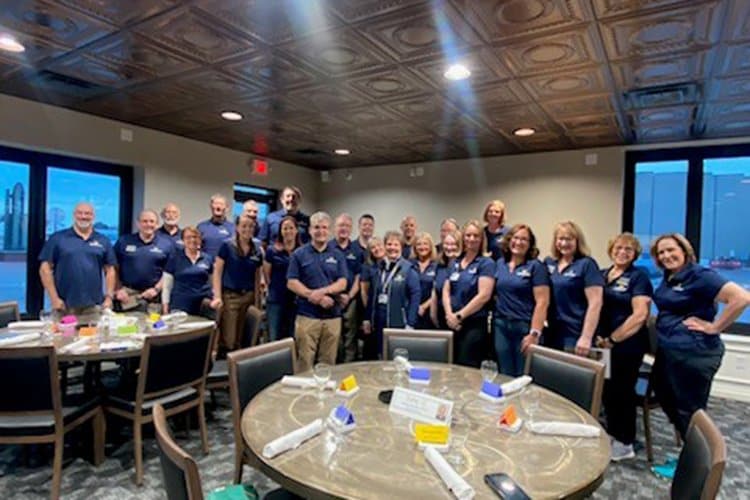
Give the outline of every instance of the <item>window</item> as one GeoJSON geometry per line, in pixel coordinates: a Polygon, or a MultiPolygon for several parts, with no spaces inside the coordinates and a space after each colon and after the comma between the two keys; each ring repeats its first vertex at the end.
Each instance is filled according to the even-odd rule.
{"type": "Polygon", "coordinates": [[[80,201],[90,202],[95,208],[95,228],[106,235],[114,242],[123,230],[131,227],[133,177],[131,167],[34,152],[0,146],[0,188],[5,197],[0,224],[2,239],[0,250],[0,300],[18,300],[21,313],[28,317],[36,317],[46,298],[38,276],[38,256],[45,241],[54,232],[71,226],[73,208],[80,201]]]}
{"type": "Polygon", "coordinates": [[[252,200],[258,204],[259,211],[258,216],[258,223],[260,227],[270,212],[276,209],[278,195],[278,191],[250,185],[234,183],[234,194],[233,213],[235,218],[243,212],[243,204],[245,201],[252,200]]]}
{"type": "MultiPolygon", "coordinates": [[[[687,148],[668,150],[629,152],[626,159],[625,206],[623,212],[623,228],[635,232],[645,250],[636,263],[647,269],[655,287],[661,282],[661,273],[652,261],[648,253],[651,241],[658,235],[668,232],[679,232],[686,235],[696,250],[700,264],[713,269],[743,287],[750,289],[750,231],[745,230],[750,219],[750,145],[687,148]]],[[[750,333],[750,311],[746,311],[729,330],[733,333],[750,333]]]]}

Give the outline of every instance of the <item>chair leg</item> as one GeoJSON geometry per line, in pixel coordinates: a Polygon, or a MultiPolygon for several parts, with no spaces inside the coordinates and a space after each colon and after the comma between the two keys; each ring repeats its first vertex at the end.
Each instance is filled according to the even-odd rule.
{"type": "Polygon", "coordinates": [[[647,459],[649,463],[653,463],[653,453],[652,438],[650,426],[650,410],[648,404],[644,404],[643,408],[643,417],[644,431],[645,443],[647,455],[647,459]]]}
{"type": "Polygon", "coordinates": [[[94,461],[94,465],[98,466],[104,461],[105,455],[106,420],[105,417],[104,412],[100,409],[94,416],[92,420],[93,431],[94,461]]]}
{"type": "Polygon", "coordinates": [[[198,415],[200,432],[201,436],[202,446],[204,454],[209,454],[209,448],[205,415],[204,401],[202,397],[198,406],[198,415]]]}
{"type": "Polygon", "coordinates": [[[242,447],[241,443],[235,443],[235,463],[234,480],[234,484],[240,484],[242,480],[244,462],[243,464],[243,455],[244,451],[242,447]]]}
{"type": "Polygon", "coordinates": [[[55,439],[54,446],[53,471],[51,491],[50,498],[53,500],[59,499],[61,490],[61,480],[63,456],[64,444],[64,436],[60,436],[55,439]]]}
{"type": "Polygon", "coordinates": [[[140,420],[136,418],[134,421],[133,434],[134,432],[134,451],[136,475],[135,479],[136,485],[141,486],[143,481],[143,468],[142,431],[142,424],[140,420]]]}

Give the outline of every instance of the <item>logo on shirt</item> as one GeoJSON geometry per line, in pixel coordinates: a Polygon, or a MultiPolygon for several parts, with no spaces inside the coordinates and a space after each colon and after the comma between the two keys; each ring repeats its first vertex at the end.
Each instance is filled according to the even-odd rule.
{"type": "Polygon", "coordinates": [[[325,263],[332,264],[337,264],[337,260],[335,257],[331,256],[325,260],[325,263]]]}
{"type": "Polygon", "coordinates": [[[531,275],[530,271],[527,269],[518,269],[520,270],[516,271],[516,275],[523,278],[530,277],[531,275]]]}
{"type": "Polygon", "coordinates": [[[151,253],[162,254],[164,253],[161,248],[154,246],[156,247],[152,247],[149,251],[151,253]]]}
{"type": "Polygon", "coordinates": [[[683,286],[681,283],[679,283],[672,287],[672,289],[673,291],[680,292],[684,291],[684,287],[683,286]]]}
{"type": "Polygon", "coordinates": [[[393,279],[394,282],[402,282],[406,279],[404,277],[400,275],[396,275],[393,279]]]}
{"type": "Polygon", "coordinates": [[[478,269],[475,267],[471,267],[467,270],[468,274],[472,274],[472,275],[477,273],[478,269]]]}
{"type": "Polygon", "coordinates": [[[355,254],[351,253],[349,253],[346,257],[347,259],[352,260],[356,260],[357,258],[355,254]]]}
{"type": "Polygon", "coordinates": [[[198,264],[197,263],[197,267],[201,269],[206,269],[206,271],[209,267],[207,263],[202,262],[198,264]]]}
{"type": "Polygon", "coordinates": [[[220,228],[218,231],[218,233],[223,235],[227,235],[230,233],[224,228],[220,228]]]}
{"type": "Polygon", "coordinates": [[[103,246],[99,241],[95,240],[94,240],[89,243],[90,248],[91,247],[95,247],[102,248],[103,246]]]}
{"type": "Polygon", "coordinates": [[[434,277],[436,274],[436,272],[434,271],[429,271],[424,274],[429,277],[434,277]]]}
{"type": "Polygon", "coordinates": [[[619,277],[615,283],[613,290],[617,292],[623,292],[627,291],[630,282],[630,278],[624,277],[619,277]]]}
{"type": "Polygon", "coordinates": [[[552,274],[555,272],[556,266],[553,264],[548,264],[548,271],[551,275],[552,274]]]}
{"type": "Polygon", "coordinates": [[[458,281],[460,276],[458,272],[453,272],[450,276],[449,280],[452,282],[458,281]]]}
{"type": "Polygon", "coordinates": [[[136,252],[136,245],[127,245],[125,249],[126,252],[131,253],[136,252]]]}
{"type": "Polygon", "coordinates": [[[574,270],[569,270],[562,274],[565,277],[573,278],[577,276],[574,270]]]}

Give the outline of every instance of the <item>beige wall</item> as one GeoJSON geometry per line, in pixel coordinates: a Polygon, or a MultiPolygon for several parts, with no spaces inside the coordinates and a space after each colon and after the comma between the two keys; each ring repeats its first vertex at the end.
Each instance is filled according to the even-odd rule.
{"type": "Polygon", "coordinates": [[[548,253],[554,222],[570,218],[581,225],[595,256],[602,264],[606,262],[606,240],[621,229],[622,193],[624,158],[623,147],[533,154],[410,165],[383,166],[352,170],[352,179],[346,182],[344,170],[331,172],[331,183],[320,184],[321,207],[333,214],[348,210],[355,218],[367,211],[375,215],[378,234],[389,228],[397,228],[404,214],[416,214],[420,228],[437,236],[440,220],[451,215],[462,223],[471,218],[481,218],[486,202],[499,197],[507,204],[509,223],[526,222],[536,231],[543,256],[548,253]],[[584,166],[585,154],[598,153],[598,165],[584,166]],[[424,168],[424,177],[410,178],[410,170],[414,166],[424,168]]]}
{"type": "Polygon", "coordinates": [[[309,211],[317,205],[319,177],[317,173],[309,169],[273,160],[269,162],[270,171],[268,177],[250,177],[247,154],[173,135],[0,94],[0,143],[10,146],[107,161],[136,167],[136,192],[134,198],[134,208],[136,212],[144,206],[158,209],[167,201],[173,200],[183,208],[182,223],[193,223],[208,217],[208,198],[215,192],[223,193],[231,199],[233,182],[241,182],[275,188],[290,184],[298,185],[305,193],[304,208],[309,211]],[[130,143],[119,140],[121,127],[133,129],[134,141],[130,143]]]}

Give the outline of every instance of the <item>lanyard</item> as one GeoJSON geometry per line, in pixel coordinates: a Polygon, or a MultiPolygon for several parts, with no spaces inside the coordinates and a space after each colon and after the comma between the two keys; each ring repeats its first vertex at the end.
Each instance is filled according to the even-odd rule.
{"type": "Polygon", "coordinates": [[[387,293],[392,280],[399,269],[401,261],[399,258],[394,264],[393,268],[387,276],[384,275],[386,274],[385,267],[381,272],[380,279],[383,293],[387,293]]]}

